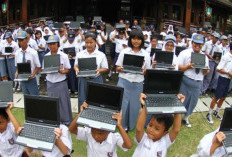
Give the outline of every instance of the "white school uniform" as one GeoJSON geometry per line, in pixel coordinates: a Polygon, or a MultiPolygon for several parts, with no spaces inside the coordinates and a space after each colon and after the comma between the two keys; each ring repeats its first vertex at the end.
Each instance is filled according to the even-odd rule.
{"type": "MultiPolygon", "coordinates": [[[[63,81],[66,79],[66,74],[62,74],[58,72],[56,73],[47,74],[46,78],[47,80],[48,81],[52,83],[55,83],[63,81]]],[[[70,69],[71,67],[68,57],[68,55],[58,50],[57,54],[60,54],[60,64],[63,70],[66,69],[70,69]]],[[[46,56],[51,55],[51,52],[50,52],[45,55],[46,56]]]]}
{"type": "Polygon", "coordinates": [[[223,46],[221,43],[219,46],[219,49],[220,47],[222,51],[222,55],[224,55],[229,52],[230,52],[230,48],[226,45],[227,46],[223,46]]]}
{"type": "MultiPolygon", "coordinates": [[[[64,48],[69,48],[74,47],[75,49],[75,54],[77,54],[79,52],[80,48],[78,44],[74,42],[72,43],[71,44],[68,40],[61,48],[62,51],[64,48]]],[[[72,58],[75,59],[75,57],[72,58]]],[[[63,52],[64,52],[64,51],[63,50],[63,52]]]]}
{"type": "Polygon", "coordinates": [[[35,40],[31,38],[30,38],[28,42],[28,46],[32,48],[37,51],[39,49],[37,44],[35,40]]]}
{"type": "Polygon", "coordinates": [[[169,133],[164,136],[159,140],[155,142],[151,139],[150,140],[145,132],[140,142],[139,142],[135,139],[136,144],[137,142],[137,146],[133,155],[133,157],[165,157],[167,153],[167,149],[175,142],[171,142],[170,138],[169,133]]]}
{"type": "Polygon", "coordinates": [[[83,40],[82,41],[82,37],[81,34],[77,34],[79,35],[75,36],[74,43],[77,44],[77,45],[79,48],[81,44],[83,40]]]}
{"type": "Polygon", "coordinates": [[[112,42],[116,44],[115,51],[116,53],[120,53],[124,48],[123,44],[124,45],[127,45],[128,44],[128,40],[124,39],[126,38],[120,39],[115,38],[112,42]]]}
{"type": "Polygon", "coordinates": [[[20,157],[22,154],[24,150],[22,146],[15,144],[15,142],[17,135],[15,133],[15,129],[12,123],[10,121],[7,125],[7,126],[6,130],[2,133],[0,133],[0,145],[1,145],[0,149],[0,153],[1,157],[20,157]]]}
{"type": "Polygon", "coordinates": [[[67,39],[65,35],[64,35],[61,37],[58,35],[60,39],[60,46],[63,46],[66,41],[66,39],[67,39]]]}
{"type": "Polygon", "coordinates": [[[127,149],[122,146],[124,142],[123,139],[119,133],[109,133],[107,138],[106,139],[106,140],[101,143],[96,142],[91,133],[91,128],[85,127],[86,128],[78,127],[78,134],[76,135],[76,139],[86,141],[87,143],[87,156],[90,157],[117,157],[117,146],[119,146],[123,151],[127,151],[127,149]]]}
{"type": "Polygon", "coordinates": [[[97,36],[99,36],[98,40],[101,45],[104,44],[106,43],[102,40],[102,39],[100,35],[101,34],[102,34],[103,37],[107,40],[108,35],[107,31],[106,33],[104,31],[100,32],[101,33],[97,36]]]}
{"type": "MultiPolygon", "coordinates": [[[[4,56],[5,52],[5,47],[12,47],[13,49],[12,55],[13,53],[14,55],[19,48],[18,44],[16,42],[12,41],[10,44],[7,42],[5,42],[5,44],[3,44],[1,53],[2,52],[4,56]]],[[[15,58],[12,56],[10,57],[8,58],[15,58]]]]}
{"type": "Polygon", "coordinates": [[[213,45],[212,56],[215,51],[219,52],[223,52],[222,51],[217,44],[218,43],[214,44],[213,43],[211,39],[210,41],[206,42],[202,48],[202,50],[200,51],[205,52],[209,54],[211,50],[211,49],[213,45]]]}
{"type": "MultiPolygon", "coordinates": [[[[60,138],[64,144],[68,149],[69,150],[67,155],[70,155],[72,150],[72,142],[71,135],[68,128],[65,125],[61,124],[60,127],[61,130],[62,128],[62,134],[60,138]]],[[[55,144],[54,147],[52,151],[53,152],[41,151],[41,152],[44,157],[62,157],[64,156],[60,150],[55,144]]]]}
{"type": "MultiPolygon", "coordinates": [[[[178,57],[178,61],[179,65],[181,65],[185,66],[191,62],[191,55],[193,52],[193,50],[194,49],[191,48],[181,51],[178,57]]],[[[184,71],[184,75],[193,80],[202,81],[203,81],[204,75],[203,76],[203,72],[201,69],[200,72],[197,74],[196,75],[195,69],[189,69],[184,71]]],[[[205,57],[205,66],[208,66],[209,68],[209,61],[208,57],[205,57]]],[[[202,54],[205,54],[201,52],[199,52],[202,54]]]]}
{"type": "MultiPolygon", "coordinates": [[[[121,51],[121,53],[119,55],[118,59],[116,63],[117,66],[123,66],[124,54],[128,54],[135,55],[144,56],[144,62],[142,67],[143,69],[147,69],[151,68],[150,63],[150,57],[148,53],[143,49],[142,49],[138,52],[137,53],[133,52],[133,50],[129,47],[121,51]]],[[[144,75],[139,74],[135,74],[129,73],[120,72],[119,74],[119,78],[120,77],[127,80],[131,82],[140,82],[144,81],[144,75]]]]}
{"type": "Polygon", "coordinates": [[[46,48],[46,42],[44,38],[42,37],[39,39],[35,40],[37,44],[37,46],[40,46],[44,47],[45,49],[41,49],[38,47],[38,52],[44,52],[45,50],[46,48]]]}
{"type": "MultiPolygon", "coordinates": [[[[226,53],[221,59],[221,60],[218,65],[217,68],[218,69],[220,70],[223,69],[227,72],[232,72],[232,54],[230,53],[226,53]]],[[[231,77],[229,75],[225,74],[223,74],[219,73],[219,75],[225,78],[231,79],[231,77]]]]}

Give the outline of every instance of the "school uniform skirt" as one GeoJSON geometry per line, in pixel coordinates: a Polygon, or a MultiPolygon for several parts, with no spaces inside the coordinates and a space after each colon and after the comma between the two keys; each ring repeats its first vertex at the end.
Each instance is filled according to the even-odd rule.
{"type": "Polygon", "coordinates": [[[122,111],[123,127],[124,129],[133,130],[135,127],[139,113],[139,111],[141,107],[139,99],[141,94],[143,90],[143,82],[129,82],[128,80],[121,78],[120,77],[117,86],[124,88],[124,91],[122,103],[122,108],[121,106],[122,111]]]}
{"type": "Polygon", "coordinates": [[[82,77],[78,78],[78,111],[80,111],[80,107],[86,99],[86,91],[87,81],[97,82],[99,83],[103,83],[103,79],[101,75],[97,76],[99,77],[93,78],[88,78],[82,77]]]}
{"type": "Polygon", "coordinates": [[[116,54],[115,50],[116,44],[115,43],[111,43],[110,48],[110,55],[112,60],[115,56],[115,52],[116,54]]]}
{"type": "Polygon", "coordinates": [[[201,90],[202,81],[198,81],[191,79],[186,76],[183,76],[180,89],[180,93],[184,95],[185,96],[185,100],[183,104],[184,104],[187,111],[187,114],[186,112],[185,117],[187,117],[192,114],[193,111],[196,106],[196,105],[198,101],[199,96],[201,92],[200,90],[201,90]]]}
{"type": "Polygon", "coordinates": [[[7,76],[6,68],[5,61],[4,59],[1,60],[0,58],[0,76],[2,77],[7,76]]]}
{"type": "Polygon", "coordinates": [[[69,73],[67,75],[68,83],[68,87],[71,91],[72,92],[78,91],[77,90],[78,84],[78,80],[76,76],[76,74],[74,68],[74,64],[75,60],[73,59],[68,60],[70,61],[71,68],[69,73]]]}
{"type": "Polygon", "coordinates": [[[7,61],[8,75],[12,81],[14,80],[16,71],[15,62],[15,58],[8,58],[7,61]]]}
{"type": "Polygon", "coordinates": [[[218,80],[217,89],[216,87],[215,97],[219,99],[222,98],[226,97],[228,95],[228,91],[231,79],[220,76],[219,76],[218,80]]]}
{"type": "Polygon", "coordinates": [[[104,52],[102,53],[106,54],[105,49],[105,45],[104,43],[101,47],[100,49],[99,47],[99,51],[104,52]]]}
{"type": "Polygon", "coordinates": [[[44,59],[45,51],[38,51],[39,60],[41,65],[42,65],[44,59]]]}
{"type": "Polygon", "coordinates": [[[72,121],[72,115],[71,104],[70,97],[68,89],[67,81],[65,80],[60,82],[54,83],[47,81],[47,90],[48,96],[52,97],[56,97],[59,98],[59,102],[60,116],[60,120],[62,124],[69,125],[72,121]]]}
{"type": "Polygon", "coordinates": [[[120,53],[115,53],[114,61],[113,66],[116,66],[116,63],[118,59],[120,53]]]}

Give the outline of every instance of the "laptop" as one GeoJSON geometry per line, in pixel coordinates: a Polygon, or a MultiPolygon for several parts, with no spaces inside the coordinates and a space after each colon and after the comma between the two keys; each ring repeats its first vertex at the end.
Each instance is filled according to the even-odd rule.
{"type": "Polygon", "coordinates": [[[30,74],[31,76],[31,67],[30,63],[17,63],[18,75],[18,77],[13,80],[16,81],[28,81],[29,79],[30,74]]]}
{"type": "Polygon", "coordinates": [[[40,96],[24,95],[25,111],[25,121],[24,128],[18,136],[16,140],[16,144],[22,145],[36,149],[38,149],[46,151],[52,151],[54,146],[56,135],[55,137],[54,130],[55,128],[59,128],[60,123],[59,100],[58,98],[53,98],[45,96],[40,96]]]}
{"type": "Polygon", "coordinates": [[[182,51],[186,49],[186,47],[176,46],[175,53],[176,57],[177,55],[177,58],[180,53],[182,51]]]}
{"type": "Polygon", "coordinates": [[[124,54],[123,65],[123,72],[137,74],[143,74],[142,69],[142,68],[144,61],[144,56],[134,55],[128,54],[124,54]]]}
{"type": "Polygon", "coordinates": [[[155,48],[151,48],[150,57],[152,57],[157,51],[161,51],[161,49],[155,48]]]}
{"type": "Polygon", "coordinates": [[[13,47],[5,47],[5,51],[4,55],[11,55],[13,52],[13,47]]]}
{"type": "Polygon", "coordinates": [[[48,39],[50,36],[51,35],[47,35],[43,36],[46,42],[47,40],[48,42],[48,39]]]}
{"type": "Polygon", "coordinates": [[[95,77],[96,75],[97,64],[96,61],[96,57],[92,57],[90,58],[78,58],[78,64],[79,72],[77,76],[78,77],[95,77]]]}
{"type": "Polygon", "coordinates": [[[146,105],[146,107],[148,114],[154,114],[175,113],[186,113],[186,110],[184,106],[181,102],[177,97],[177,93],[178,95],[182,79],[183,73],[183,71],[175,71],[163,70],[147,69],[145,76],[144,87],[144,92],[147,96],[146,101],[145,99],[146,105]]]}
{"type": "Polygon", "coordinates": [[[0,81],[0,108],[6,108],[8,107],[8,103],[11,102],[13,102],[13,83],[12,81],[8,81],[6,82],[0,81]]]}
{"type": "Polygon", "coordinates": [[[44,70],[40,73],[42,74],[57,73],[59,71],[60,67],[60,55],[58,54],[54,55],[52,55],[44,56],[44,70]]]}
{"type": "Polygon", "coordinates": [[[73,57],[75,57],[76,56],[75,47],[71,47],[67,48],[63,48],[64,53],[71,55],[73,57]]]}
{"type": "Polygon", "coordinates": [[[223,141],[223,145],[226,151],[226,153],[231,155],[232,153],[232,121],[231,123],[232,119],[232,108],[225,108],[225,109],[222,121],[220,127],[220,131],[221,131],[226,135],[226,139],[224,140],[223,141]]]}
{"type": "Polygon", "coordinates": [[[174,54],[173,52],[161,51],[156,51],[154,61],[155,59],[157,63],[156,64],[156,68],[164,68],[172,69],[176,68],[172,65],[174,54]]]}
{"type": "Polygon", "coordinates": [[[194,68],[197,69],[204,69],[202,70],[210,69],[206,67],[205,64],[205,55],[204,54],[196,53],[192,53],[191,56],[191,62],[194,63],[194,68]]]}
{"type": "Polygon", "coordinates": [[[88,81],[87,84],[86,99],[87,105],[88,103],[88,108],[83,110],[80,115],[77,121],[77,124],[79,124],[94,128],[100,129],[112,132],[115,132],[116,128],[117,122],[116,120],[112,119],[113,113],[118,112],[120,112],[122,101],[123,94],[124,90],[122,87],[113,86],[111,85],[92,82],[88,81]]]}
{"type": "Polygon", "coordinates": [[[222,52],[214,52],[213,57],[213,59],[216,59],[218,56],[219,60],[220,60],[222,56],[222,52]]]}

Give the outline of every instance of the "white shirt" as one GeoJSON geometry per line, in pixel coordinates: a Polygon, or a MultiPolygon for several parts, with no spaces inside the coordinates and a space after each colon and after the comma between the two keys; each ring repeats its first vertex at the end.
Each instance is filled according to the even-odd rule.
{"type": "MultiPolygon", "coordinates": [[[[191,54],[193,53],[193,49],[191,48],[181,51],[178,57],[178,64],[184,66],[185,66],[191,62],[191,54]]],[[[185,71],[184,70],[184,75],[191,79],[195,80],[202,81],[204,77],[203,72],[201,69],[200,72],[197,74],[196,75],[195,69],[189,69],[185,71]]],[[[205,66],[208,66],[209,68],[209,61],[208,57],[205,56],[205,66]]],[[[202,54],[203,54],[205,53],[199,52],[202,54]]]]}
{"type": "Polygon", "coordinates": [[[127,45],[128,43],[128,42],[125,38],[123,39],[119,39],[115,38],[113,41],[113,43],[117,44],[116,45],[115,50],[116,53],[120,53],[124,48],[125,47],[122,45],[127,45]]]}
{"type": "MultiPolygon", "coordinates": [[[[60,82],[65,80],[66,78],[66,74],[62,74],[58,72],[56,73],[47,74],[46,78],[47,80],[48,81],[54,83],[60,82]]],[[[71,67],[68,57],[68,55],[58,50],[57,54],[60,54],[60,64],[63,70],[68,69],[72,68],[71,67]]],[[[50,52],[45,55],[46,56],[51,55],[51,52],[50,52]]]]}
{"type": "Polygon", "coordinates": [[[30,38],[28,42],[28,46],[32,48],[37,51],[39,49],[37,44],[35,40],[31,38],[30,38]]]}
{"type": "MultiPolygon", "coordinates": [[[[68,149],[69,151],[67,155],[70,155],[72,150],[72,141],[71,136],[69,130],[66,126],[61,124],[60,127],[61,130],[62,128],[62,133],[60,138],[61,140],[68,149]]],[[[52,151],[52,152],[45,151],[41,151],[42,155],[45,157],[62,157],[64,156],[60,150],[55,144],[54,147],[52,151]]]]}
{"type": "MultiPolygon", "coordinates": [[[[45,48],[46,48],[46,42],[44,38],[42,37],[39,39],[35,40],[38,46],[41,46],[45,48]]],[[[45,49],[41,49],[38,47],[38,51],[41,52],[41,51],[45,51],[45,49]]]]}
{"type": "Polygon", "coordinates": [[[15,144],[15,142],[17,135],[15,133],[15,129],[12,123],[10,121],[7,125],[7,126],[6,130],[2,133],[0,133],[0,153],[1,157],[20,157],[22,154],[24,150],[22,146],[15,144]]]}
{"type": "Polygon", "coordinates": [[[172,143],[170,139],[169,134],[167,134],[164,136],[159,140],[154,142],[151,138],[150,140],[145,132],[143,136],[143,137],[139,143],[138,142],[135,138],[135,142],[137,143],[137,146],[134,152],[133,157],[165,157],[167,152],[167,150],[174,142],[172,143]]]}
{"type": "MultiPolygon", "coordinates": [[[[61,48],[61,49],[64,53],[63,49],[65,48],[69,48],[74,47],[75,49],[75,54],[77,54],[78,53],[80,49],[78,44],[76,42],[70,43],[67,39],[67,41],[61,48]]],[[[75,59],[75,57],[72,58],[75,59]]],[[[75,41],[75,40],[74,39],[74,41],[75,41]]]]}
{"type": "Polygon", "coordinates": [[[81,34],[77,34],[79,35],[75,36],[74,43],[77,44],[77,45],[79,48],[82,42],[82,39],[81,34]]]}
{"type": "Polygon", "coordinates": [[[23,53],[26,53],[25,54],[26,63],[30,63],[31,65],[31,72],[33,73],[35,69],[35,68],[39,67],[39,68],[41,67],[37,51],[36,51],[28,46],[26,50],[25,51],[25,52],[23,52],[22,48],[21,48],[16,51],[15,58],[15,65],[17,68],[17,63],[22,63],[23,57],[23,53]]]}
{"type": "MultiPolygon", "coordinates": [[[[143,69],[149,69],[151,67],[150,64],[150,57],[148,53],[143,49],[142,49],[138,52],[136,53],[129,47],[121,51],[121,53],[119,55],[118,59],[116,63],[117,66],[123,66],[124,54],[128,54],[135,55],[144,56],[144,62],[142,68],[143,69]]],[[[144,81],[144,75],[139,74],[135,74],[129,73],[120,72],[119,75],[119,77],[123,78],[131,82],[140,82],[144,81]]]]}
{"type": "Polygon", "coordinates": [[[227,46],[223,46],[221,43],[219,46],[220,49],[221,47],[222,55],[224,55],[229,52],[230,52],[230,48],[226,45],[227,46]]]}
{"type": "Polygon", "coordinates": [[[106,140],[101,143],[95,141],[95,140],[92,136],[91,132],[91,128],[86,127],[84,128],[78,127],[78,133],[76,136],[76,137],[78,140],[82,140],[87,142],[87,156],[90,157],[117,157],[117,146],[119,146],[122,150],[126,151],[128,150],[122,147],[124,146],[122,146],[124,142],[123,139],[119,133],[109,133],[107,138],[106,139],[106,140]]]}
{"type": "MultiPolygon", "coordinates": [[[[232,72],[232,55],[229,51],[229,53],[227,53],[223,56],[222,56],[221,60],[218,65],[217,68],[218,69],[220,70],[223,69],[227,72],[232,72]]],[[[229,76],[229,75],[219,73],[219,75],[226,78],[231,79],[229,76]]]]}
{"type": "Polygon", "coordinates": [[[61,37],[58,35],[60,39],[60,46],[63,46],[66,41],[66,39],[67,39],[65,35],[64,35],[61,37]]]}
{"type": "Polygon", "coordinates": [[[104,44],[106,43],[102,40],[102,39],[100,35],[101,33],[103,37],[107,40],[108,35],[107,31],[106,34],[103,30],[102,32],[100,32],[98,40],[99,40],[99,44],[102,44],[100,45],[104,44]]]}
{"type": "Polygon", "coordinates": [[[211,54],[213,57],[214,52],[222,52],[222,51],[217,44],[218,43],[214,44],[213,43],[211,39],[210,41],[206,42],[202,48],[202,52],[204,52],[208,54],[210,54],[211,48],[212,50],[212,54],[211,54]],[[213,46],[213,50],[212,48],[213,46]]]}
{"type": "MultiPolygon", "coordinates": [[[[3,54],[4,56],[5,52],[5,47],[12,47],[13,49],[12,55],[13,53],[14,55],[19,48],[18,44],[14,41],[10,42],[12,43],[5,42],[5,44],[3,44],[2,51],[1,51],[3,54]]],[[[12,57],[8,57],[10,58],[14,58],[14,56],[10,56],[12,57]]]]}

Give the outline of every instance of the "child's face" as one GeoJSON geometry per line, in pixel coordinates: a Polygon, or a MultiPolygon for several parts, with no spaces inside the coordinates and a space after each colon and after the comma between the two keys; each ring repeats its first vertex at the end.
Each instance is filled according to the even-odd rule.
{"type": "Polygon", "coordinates": [[[107,131],[97,129],[93,128],[91,130],[92,137],[95,139],[96,142],[100,143],[104,141],[104,139],[105,141],[108,136],[109,132],[107,131]]]}
{"type": "Polygon", "coordinates": [[[172,42],[167,42],[165,46],[165,50],[171,52],[173,51],[174,47],[174,43],[172,42]]]}
{"type": "Polygon", "coordinates": [[[163,136],[168,132],[166,131],[165,130],[165,126],[163,122],[159,122],[154,118],[152,118],[149,123],[147,127],[147,134],[148,138],[153,140],[154,142],[160,140],[162,137],[163,136]]]}
{"type": "Polygon", "coordinates": [[[0,115],[0,133],[2,133],[6,130],[8,122],[8,120],[3,117],[4,116],[0,115]]]}
{"type": "Polygon", "coordinates": [[[132,37],[131,42],[134,48],[139,48],[141,46],[142,42],[142,40],[140,38],[136,37],[134,38],[133,39],[132,37]]]}

